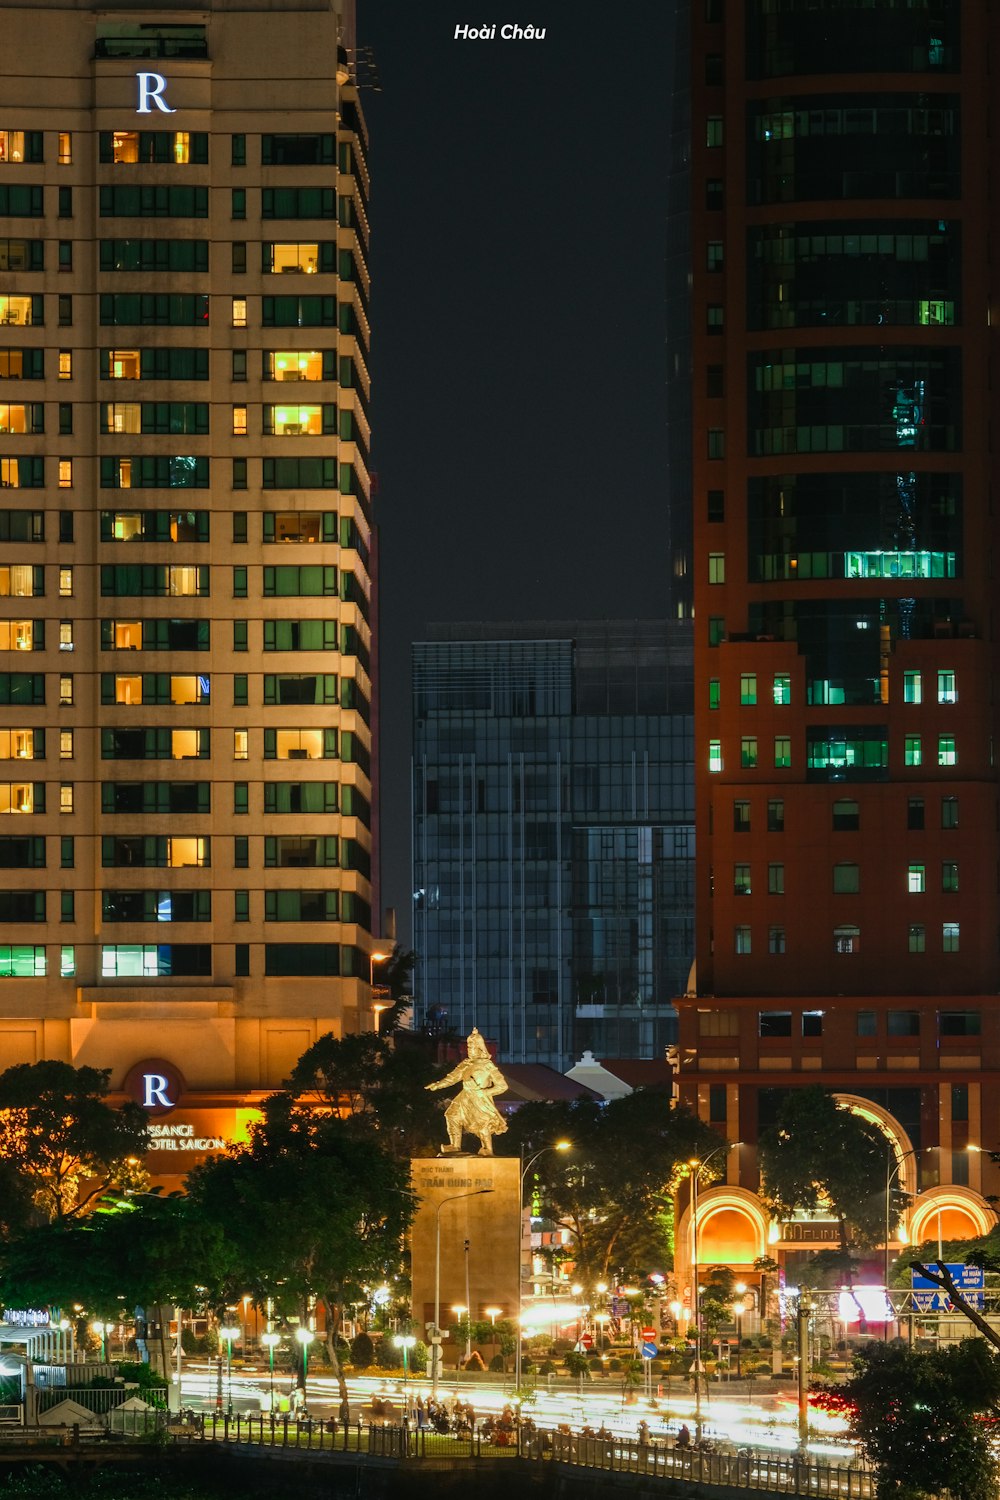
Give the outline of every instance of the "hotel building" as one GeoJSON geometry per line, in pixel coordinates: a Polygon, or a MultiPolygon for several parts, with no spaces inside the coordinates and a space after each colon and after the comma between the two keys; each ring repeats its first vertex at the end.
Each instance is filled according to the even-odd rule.
{"type": "MultiPolygon", "coordinates": [[[[770,1224],[757,1196],[756,1140],[789,1089],[819,1082],[876,1122],[886,1135],[887,1173],[913,1196],[889,1243],[978,1234],[996,1221],[987,1199],[1000,1182],[984,1151],[1000,1146],[996,539],[996,268],[988,253],[1000,202],[993,180],[1000,14],[985,0],[872,5],[854,0],[701,0],[691,6],[697,982],[679,1005],[679,1094],[732,1142],[725,1181],[699,1194],[698,1259],[746,1266],[764,1253],[784,1258],[834,1237],[832,1224],[770,1224]]],[[[683,1262],[695,1242],[687,1212],[677,1235],[683,1262]]]]}
{"type": "Polygon", "coordinates": [[[366,133],[354,81],[351,0],[241,0],[197,5],[57,4],[0,4],[5,38],[0,77],[0,758],[0,1068],[47,1057],[112,1069],[112,1089],[131,1091],[178,1126],[165,1139],[225,1140],[317,1035],[369,1026],[372,873],[372,708],[366,133]]]}

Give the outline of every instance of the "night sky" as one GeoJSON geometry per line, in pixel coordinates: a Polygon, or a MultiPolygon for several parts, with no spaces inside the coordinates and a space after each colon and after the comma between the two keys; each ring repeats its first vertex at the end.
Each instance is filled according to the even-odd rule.
{"type": "Polygon", "coordinates": [[[373,450],[381,551],[381,652],[383,905],[396,905],[402,940],[409,935],[409,650],[431,620],[659,616],[666,610],[664,348],[668,39],[666,8],[652,0],[621,7],[595,1],[456,6],[449,0],[358,0],[359,43],[374,50],[382,92],[362,91],[371,137],[372,202],[373,450]],[[505,20],[546,27],[543,41],[500,41],[505,20]],[[495,23],[496,41],[456,41],[455,25],[495,23]]]}

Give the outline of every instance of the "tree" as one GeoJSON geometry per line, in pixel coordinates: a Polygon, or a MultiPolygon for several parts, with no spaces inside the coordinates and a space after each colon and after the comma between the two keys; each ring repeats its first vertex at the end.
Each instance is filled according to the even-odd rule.
{"type": "Polygon", "coordinates": [[[298,1100],[318,1101],[321,1106],[343,1115],[356,1131],[374,1133],[380,1145],[402,1160],[436,1151],[441,1135],[440,1116],[434,1100],[426,1094],[425,1085],[439,1076],[428,1047],[419,1040],[372,1033],[352,1034],[339,1039],[329,1032],[317,1040],[299,1059],[286,1085],[298,1100]]]}
{"type": "Polygon", "coordinates": [[[145,1111],[131,1100],[117,1110],[105,1103],[111,1071],[87,1067],[77,1068],[56,1060],[13,1066],[0,1075],[0,1161],[7,1163],[27,1185],[34,1205],[51,1221],[60,1222],[84,1215],[108,1188],[133,1172],[148,1143],[145,1111]]]}
{"type": "Polygon", "coordinates": [[[899,1344],[871,1344],[854,1357],[854,1372],[847,1381],[812,1393],[815,1404],[846,1417],[851,1434],[874,1469],[878,1500],[913,1500],[947,1493],[965,1500],[993,1500],[995,1468],[987,1419],[1000,1413],[1000,1362],[979,1339],[969,1339],[927,1354],[915,1354],[899,1344]]]}
{"type": "Polygon", "coordinates": [[[654,1090],[641,1090],[603,1105],[585,1099],[568,1104],[529,1104],[516,1111],[508,1139],[526,1158],[563,1138],[573,1143],[570,1152],[545,1151],[532,1169],[537,1190],[549,1216],[569,1231],[572,1243],[566,1252],[575,1264],[577,1277],[586,1285],[665,1269],[673,1260],[673,1194],[691,1158],[719,1146],[719,1136],[684,1109],[673,1107],[668,1094],[654,1090]]]}
{"type": "MultiPolygon", "coordinates": [[[[851,1277],[851,1249],[881,1244],[885,1232],[887,1155],[891,1148],[878,1127],[838,1103],[833,1094],[819,1086],[790,1090],[784,1099],[775,1124],[760,1135],[759,1156],[764,1201],[776,1218],[790,1218],[797,1212],[828,1212],[838,1223],[840,1245],[837,1269],[851,1277]]],[[[898,1189],[891,1190],[890,1212],[899,1210],[903,1200],[898,1189]]]]}
{"type": "Polygon", "coordinates": [[[186,1182],[197,1211],[222,1231],[241,1285],[263,1306],[269,1298],[281,1313],[304,1319],[314,1300],[324,1309],[327,1353],[346,1411],[348,1391],[335,1346],[345,1306],[364,1299],[364,1284],[392,1277],[399,1265],[403,1235],[413,1213],[407,1171],[373,1136],[360,1134],[349,1122],[302,1107],[288,1094],[280,1093],[264,1101],[262,1120],[251,1128],[249,1141],[195,1168],[186,1182]]]}

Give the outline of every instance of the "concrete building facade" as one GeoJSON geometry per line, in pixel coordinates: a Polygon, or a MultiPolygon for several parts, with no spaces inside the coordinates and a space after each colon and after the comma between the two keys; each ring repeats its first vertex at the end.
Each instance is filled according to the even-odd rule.
{"type": "MultiPolygon", "coordinates": [[[[0,756],[0,1068],[49,1056],[111,1068],[113,1088],[146,1091],[154,1074],[173,1105],[238,1113],[280,1080],[317,1034],[369,1025],[372,882],[372,537],[369,471],[366,133],[354,83],[352,6],[307,0],[156,6],[112,4],[0,5],[7,40],[0,64],[0,537],[0,756]]],[[[198,1116],[190,1140],[226,1135],[198,1116]]]]}
{"type": "MultiPolygon", "coordinates": [[[[755,1142],[789,1088],[822,1082],[875,1121],[886,1136],[887,1172],[914,1195],[890,1242],[976,1233],[995,1221],[986,1199],[999,1185],[985,1151],[1000,1144],[1000,1056],[995,548],[995,273],[988,250],[997,211],[990,140],[996,115],[997,14],[984,0],[941,0],[917,7],[857,5],[847,0],[758,0],[727,6],[691,6],[697,932],[697,992],[679,1002],[679,1094],[741,1149],[728,1156],[726,1182],[700,1196],[699,1259],[741,1263],[823,1241],[816,1224],[770,1225],[759,1204],[755,1142]]],[[[677,1239],[689,1261],[694,1239],[688,1214],[677,1239]]]]}

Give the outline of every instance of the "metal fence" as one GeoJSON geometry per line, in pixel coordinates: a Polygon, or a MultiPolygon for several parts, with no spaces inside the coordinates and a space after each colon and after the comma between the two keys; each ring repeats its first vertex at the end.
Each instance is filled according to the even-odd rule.
{"type": "Polygon", "coordinates": [[[408,1462],[439,1459],[519,1457],[536,1463],[555,1462],[611,1472],[624,1472],[691,1483],[849,1500],[874,1500],[875,1489],[872,1474],[856,1467],[825,1464],[751,1448],[731,1453],[685,1449],[663,1442],[614,1437],[600,1438],[525,1426],[505,1432],[491,1425],[451,1434],[408,1425],[370,1425],[284,1416],[239,1414],[230,1416],[209,1416],[168,1429],[176,1441],[211,1441],[316,1452],[347,1452],[408,1462]]]}
{"type": "Polygon", "coordinates": [[[40,1412],[48,1411],[62,1402],[69,1400],[93,1413],[102,1415],[112,1411],[138,1392],[138,1385],[90,1389],[72,1386],[54,1387],[38,1390],[38,1408],[40,1412]]]}

